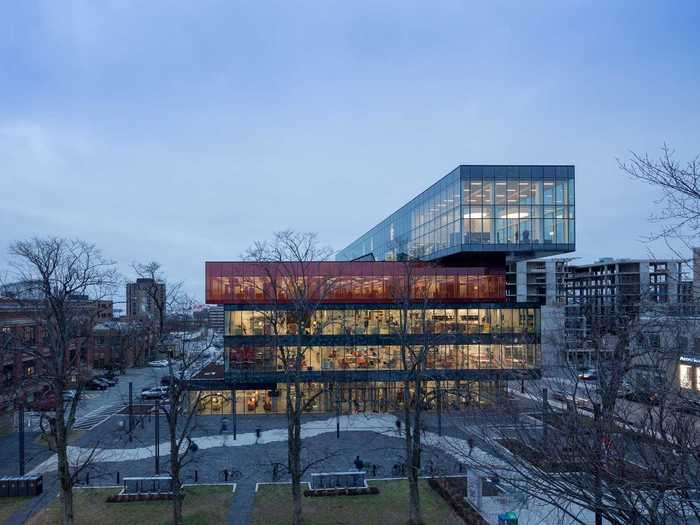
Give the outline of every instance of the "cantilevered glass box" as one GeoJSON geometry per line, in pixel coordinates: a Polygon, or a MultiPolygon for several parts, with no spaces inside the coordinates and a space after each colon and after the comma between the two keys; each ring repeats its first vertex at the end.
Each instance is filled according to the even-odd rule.
{"type": "Polygon", "coordinates": [[[518,258],[538,257],[575,251],[575,237],[574,167],[566,165],[548,166],[507,166],[461,165],[339,252],[336,260],[351,260],[363,258],[378,260],[395,260],[407,255],[428,260],[434,260],[457,257],[461,254],[503,254],[518,258]]]}

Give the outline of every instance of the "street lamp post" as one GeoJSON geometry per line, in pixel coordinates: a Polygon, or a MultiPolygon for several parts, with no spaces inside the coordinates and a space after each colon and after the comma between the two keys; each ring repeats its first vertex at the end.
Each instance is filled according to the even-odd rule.
{"type": "Polygon", "coordinates": [[[155,402],[155,467],[156,475],[160,474],[159,449],[159,437],[160,433],[159,426],[160,400],[157,399],[155,402]]]}
{"type": "Polygon", "coordinates": [[[25,475],[25,420],[24,405],[22,402],[19,407],[19,471],[19,475],[21,476],[25,475]]]}

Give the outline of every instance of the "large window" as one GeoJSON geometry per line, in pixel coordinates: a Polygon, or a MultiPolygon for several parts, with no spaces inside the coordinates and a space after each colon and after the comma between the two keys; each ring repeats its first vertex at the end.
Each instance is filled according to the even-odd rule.
{"type": "MultiPolygon", "coordinates": [[[[489,300],[505,300],[505,275],[501,269],[474,267],[447,267],[425,264],[410,266],[410,272],[401,262],[355,262],[312,262],[303,269],[307,296],[324,304],[344,304],[356,302],[373,303],[393,302],[403,293],[405,280],[409,274],[412,280],[411,297],[416,303],[426,299],[454,301],[489,300]]],[[[275,304],[292,301],[294,294],[290,287],[291,278],[301,274],[301,269],[295,270],[278,263],[267,264],[250,262],[206,262],[206,298],[208,303],[229,304],[275,304]]]]}
{"type": "Polygon", "coordinates": [[[501,180],[497,179],[477,181],[470,179],[463,181],[463,243],[468,244],[568,244],[574,242],[573,194],[570,195],[569,185],[566,180],[501,180]]]}
{"type": "MultiPolygon", "coordinates": [[[[407,323],[409,334],[421,334],[425,329],[429,333],[442,334],[539,334],[539,310],[534,308],[429,308],[409,310],[407,323]]],[[[349,336],[384,335],[400,333],[402,309],[325,309],[316,311],[305,330],[308,335],[349,336]]],[[[266,310],[258,311],[236,311],[225,311],[225,334],[229,336],[274,335],[294,335],[299,328],[291,312],[266,310]]]]}
{"type": "Polygon", "coordinates": [[[679,368],[680,387],[683,389],[693,389],[693,366],[681,364],[680,363],[679,368]]]}
{"type": "MultiPolygon", "coordinates": [[[[431,369],[521,369],[539,366],[539,345],[522,343],[500,344],[436,345],[431,348],[426,360],[427,367],[431,369]]],[[[403,370],[400,345],[359,345],[349,344],[337,346],[313,346],[305,348],[302,364],[302,369],[310,371],[347,370],[403,370]]],[[[236,370],[283,371],[282,350],[268,346],[231,346],[226,349],[228,369],[236,370]]],[[[282,347],[290,355],[294,355],[296,349],[282,347]]]]}

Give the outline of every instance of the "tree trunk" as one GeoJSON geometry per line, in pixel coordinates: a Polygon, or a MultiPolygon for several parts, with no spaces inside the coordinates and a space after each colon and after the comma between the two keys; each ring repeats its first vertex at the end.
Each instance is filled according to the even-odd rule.
{"type": "Polygon", "coordinates": [[[420,469],[420,423],[421,419],[420,392],[420,382],[416,380],[414,394],[412,398],[410,391],[410,382],[406,381],[404,385],[404,417],[407,477],[409,488],[409,525],[418,525],[422,523],[418,482],[420,469]],[[413,404],[413,418],[412,414],[411,404],[413,404]]]}
{"type": "Polygon", "coordinates": [[[182,509],[182,490],[180,476],[180,456],[179,452],[177,430],[179,403],[178,395],[174,394],[171,387],[170,398],[170,410],[168,418],[170,449],[170,470],[172,482],[173,500],[172,510],[173,514],[173,525],[181,525],[183,522],[182,509]]]}
{"type": "Polygon", "coordinates": [[[72,525],[74,522],[73,497],[72,488],[73,485],[70,470],[70,466],[67,453],[67,431],[64,419],[64,412],[62,406],[57,406],[55,424],[57,460],[58,466],[59,490],[59,500],[61,505],[62,519],[63,525],[72,525]]]}
{"type": "MultiPolygon", "coordinates": [[[[290,471],[292,482],[293,512],[293,525],[302,525],[302,517],[301,470],[301,407],[302,403],[301,392],[301,385],[297,379],[294,384],[295,396],[293,409],[288,395],[288,414],[290,416],[288,426],[288,439],[290,471]]],[[[291,390],[288,386],[288,394],[291,390]]]]}
{"type": "Polygon", "coordinates": [[[180,472],[180,468],[178,456],[178,451],[176,445],[176,439],[171,438],[170,467],[172,480],[173,500],[172,513],[173,511],[173,525],[180,525],[183,523],[182,508],[182,490],[179,476],[180,472]]]}

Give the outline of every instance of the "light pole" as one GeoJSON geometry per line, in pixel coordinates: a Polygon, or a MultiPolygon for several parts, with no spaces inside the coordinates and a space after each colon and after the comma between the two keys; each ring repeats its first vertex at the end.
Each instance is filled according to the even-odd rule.
{"type": "Polygon", "coordinates": [[[160,400],[156,399],[155,404],[155,458],[155,467],[156,475],[160,475],[159,452],[159,437],[160,433],[159,428],[159,420],[160,404],[160,400]]]}
{"type": "Polygon", "coordinates": [[[19,410],[19,475],[21,476],[25,475],[25,432],[24,403],[20,403],[19,410]]]}
{"type": "Polygon", "coordinates": [[[129,385],[129,403],[128,407],[129,425],[129,442],[133,441],[132,440],[133,424],[134,419],[133,416],[133,384],[130,380],[129,385]]]}

